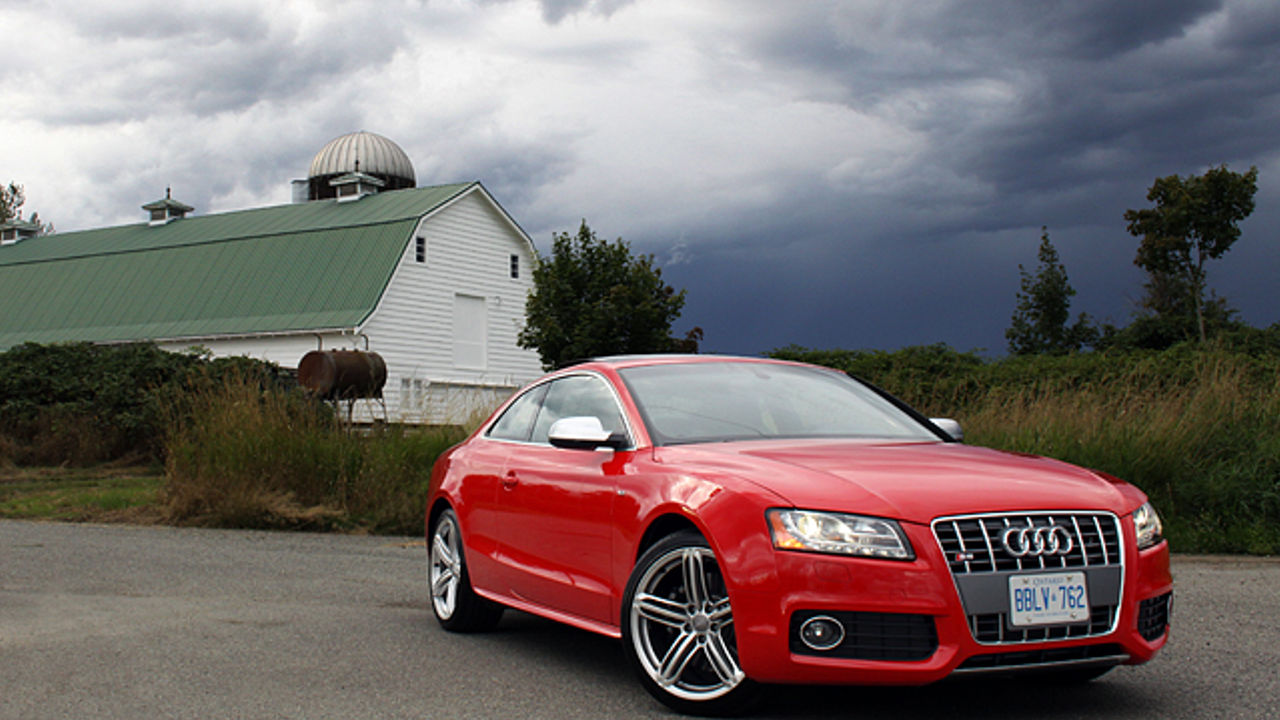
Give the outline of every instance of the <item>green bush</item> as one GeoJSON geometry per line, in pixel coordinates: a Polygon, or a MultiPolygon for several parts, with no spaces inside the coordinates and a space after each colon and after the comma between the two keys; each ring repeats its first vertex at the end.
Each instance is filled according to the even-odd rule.
{"type": "Polygon", "coordinates": [[[844,370],[885,388],[928,415],[957,418],[965,428],[967,442],[1001,449],[1046,455],[1122,477],[1146,491],[1165,519],[1166,533],[1178,551],[1280,554],[1280,349],[1276,327],[1201,346],[1183,343],[1164,351],[1097,352],[1059,356],[1021,356],[989,361],[939,345],[894,352],[813,351],[791,346],[774,352],[773,356],[822,364],[844,370]]]}
{"type": "Polygon", "coordinates": [[[86,465],[123,458],[158,460],[163,446],[162,410],[165,400],[181,393],[193,382],[212,382],[227,372],[250,373],[266,382],[282,382],[279,370],[272,365],[244,358],[211,359],[202,353],[168,353],[151,344],[97,345],[86,343],[43,345],[28,343],[0,353],[0,459],[19,465],[86,465]]]}

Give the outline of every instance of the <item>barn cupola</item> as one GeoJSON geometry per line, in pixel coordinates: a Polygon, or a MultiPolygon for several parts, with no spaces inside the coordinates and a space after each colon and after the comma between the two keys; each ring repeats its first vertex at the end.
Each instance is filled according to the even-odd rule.
{"type": "Polygon", "coordinates": [[[303,182],[305,182],[306,200],[338,199],[356,199],[366,194],[416,187],[415,172],[407,154],[394,142],[380,135],[364,131],[360,131],[340,136],[330,141],[312,158],[307,181],[295,181],[294,201],[302,200],[303,182]]]}
{"type": "Polygon", "coordinates": [[[355,171],[340,176],[329,181],[329,185],[336,191],[337,201],[342,202],[356,200],[364,196],[376,193],[386,185],[384,181],[376,177],[359,171],[359,161],[355,160],[355,171]]]}
{"type": "Polygon", "coordinates": [[[154,226],[163,225],[174,220],[183,218],[186,213],[192,212],[194,208],[171,198],[171,188],[166,188],[166,194],[165,198],[140,206],[150,214],[149,225],[154,226]]]}
{"type": "Polygon", "coordinates": [[[42,227],[37,215],[33,215],[32,220],[23,220],[20,211],[17,216],[0,223],[0,245],[12,245],[40,234],[42,227]]]}

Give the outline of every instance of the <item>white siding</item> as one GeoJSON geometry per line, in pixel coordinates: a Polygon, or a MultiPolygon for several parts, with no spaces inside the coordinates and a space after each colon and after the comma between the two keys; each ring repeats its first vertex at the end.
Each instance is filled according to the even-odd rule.
{"type": "Polygon", "coordinates": [[[532,249],[524,235],[511,225],[477,185],[475,190],[422,220],[413,237],[424,237],[426,246],[425,263],[416,262],[416,242],[409,237],[402,259],[377,309],[361,328],[371,350],[380,353],[388,367],[388,379],[384,394],[391,419],[412,422],[463,422],[479,412],[490,410],[514,389],[538,377],[542,372],[536,352],[519,348],[515,340],[524,323],[524,304],[531,286],[532,249]],[[485,335],[481,364],[461,368],[455,361],[454,313],[458,294],[483,300],[485,335]],[[510,278],[511,255],[519,257],[520,278],[510,278]]]}

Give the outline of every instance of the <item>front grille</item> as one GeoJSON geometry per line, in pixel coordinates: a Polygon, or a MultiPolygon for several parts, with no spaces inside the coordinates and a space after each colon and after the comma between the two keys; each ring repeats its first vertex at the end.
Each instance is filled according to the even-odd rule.
{"type": "Polygon", "coordinates": [[[1138,630],[1141,636],[1149,642],[1154,641],[1164,635],[1169,623],[1169,610],[1173,593],[1166,594],[1144,600],[1139,604],[1138,621],[1138,630]]]}
{"type": "Polygon", "coordinates": [[[850,659],[892,661],[915,661],[927,659],[937,650],[938,642],[934,618],[928,615],[893,613],[813,611],[798,611],[792,615],[790,626],[790,648],[793,653],[814,656],[826,656],[850,659]],[[827,616],[837,620],[844,626],[845,636],[840,645],[825,651],[816,651],[806,646],[800,639],[800,629],[804,622],[815,616],[827,616]]]}
{"type": "MultiPolygon", "coordinates": [[[[972,636],[977,642],[990,645],[1069,640],[1102,636],[1115,630],[1121,604],[1124,565],[1120,520],[1112,513],[1079,511],[1030,512],[948,517],[935,520],[931,526],[955,582],[972,636]],[[1009,600],[1010,576],[1060,572],[1083,572],[1088,588],[1091,618],[1084,622],[1015,627],[1011,624],[1009,600]],[[1008,528],[1062,528],[1055,531],[1064,550],[1061,554],[1028,552],[1022,557],[1014,556],[1001,541],[1008,528]]],[[[1016,545],[1017,537],[1009,540],[1016,545]]]]}
{"type": "Polygon", "coordinates": [[[1077,664],[1095,661],[1099,665],[1111,660],[1118,664],[1128,658],[1127,654],[1121,646],[1113,644],[1103,644],[1072,647],[984,654],[970,657],[957,668],[956,672],[1006,670],[1060,664],[1077,664]]]}
{"type": "Polygon", "coordinates": [[[953,574],[1011,571],[1030,571],[1120,565],[1122,561],[1119,520],[1109,513],[1038,513],[977,516],[940,519],[933,523],[934,532],[953,574]],[[1001,543],[1001,536],[1008,527],[1046,527],[1058,524],[1068,531],[1073,539],[1072,551],[1066,555],[1016,558],[1006,553],[1001,543]]]}

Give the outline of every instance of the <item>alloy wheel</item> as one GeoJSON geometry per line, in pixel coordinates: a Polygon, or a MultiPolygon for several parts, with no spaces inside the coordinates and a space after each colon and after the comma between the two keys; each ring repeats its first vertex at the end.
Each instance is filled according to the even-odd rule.
{"type": "Polygon", "coordinates": [[[459,589],[463,577],[462,556],[456,522],[451,514],[447,514],[438,521],[431,541],[429,575],[430,588],[433,605],[437,616],[443,620],[449,619],[456,612],[459,589]]]}
{"type": "Polygon", "coordinates": [[[668,550],[646,567],[636,586],[629,609],[630,639],[642,669],[663,691],[683,700],[701,702],[712,700],[730,693],[746,679],[738,664],[732,614],[727,591],[713,552],[705,546],[688,545],[668,550]]]}

